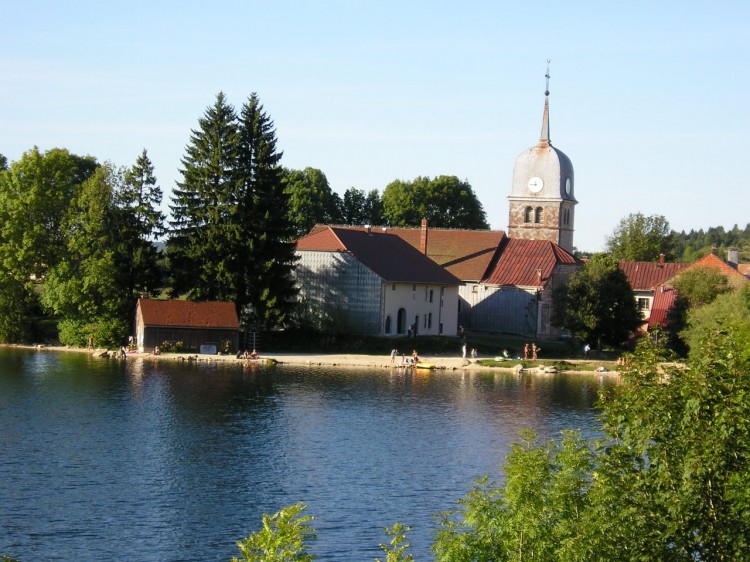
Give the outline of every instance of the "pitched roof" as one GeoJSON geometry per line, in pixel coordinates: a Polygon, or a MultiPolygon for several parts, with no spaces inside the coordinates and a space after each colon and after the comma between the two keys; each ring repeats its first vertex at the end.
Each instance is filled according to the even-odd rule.
{"type": "Polygon", "coordinates": [[[717,269],[720,273],[728,277],[730,280],[735,279],[739,282],[746,281],[748,280],[744,274],[726,263],[714,253],[710,253],[697,261],[690,265],[690,268],[705,267],[717,269]]]}
{"type": "MultiPolygon", "coordinates": [[[[446,269],[462,281],[479,281],[484,277],[494,258],[502,241],[507,238],[504,231],[427,228],[426,254],[429,258],[446,269]]],[[[414,248],[421,252],[422,228],[416,228],[372,227],[369,232],[381,232],[396,235],[414,248]]],[[[334,227],[352,230],[367,231],[367,227],[351,226],[353,227],[334,227]]],[[[318,225],[312,229],[311,234],[329,227],[318,225]]]]}
{"type": "Polygon", "coordinates": [[[139,299],[137,305],[140,309],[144,324],[150,326],[161,326],[218,329],[239,329],[239,323],[234,304],[230,302],[223,302],[205,301],[201,302],[166,300],[139,299]]]}
{"type": "Polygon", "coordinates": [[[499,257],[491,270],[482,282],[487,284],[543,287],[547,284],[556,265],[561,264],[575,265],[581,263],[574,256],[553,242],[541,240],[507,239],[502,246],[499,257]]]}
{"type": "Polygon", "coordinates": [[[737,264],[737,269],[740,273],[746,277],[750,277],[750,264],[737,264]]]}
{"type": "Polygon", "coordinates": [[[657,286],[663,284],[691,265],[687,263],[671,263],[632,261],[621,261],[619,264],[620,268],[625,274],[631,286],[634,291],[653,291],[657,286]]]}
{"type": "Polygon", "coordinates": [[[310,233],[297,241],[297,251],[347,252],[386,281],[392,282],[425,283],[456,285],[460,283],[459,279],[396,235],[381,231],[327,226],[314,228],[310,233]]]}
{"type": "Polygon", "coordinates": [[[658,286],[655,291],[648,322],[648,328],[650,329],[656,326],[661,326],[663,327],[667,325],[667,319],[669,311],[672,307],[678,295],[678,291],[672,287],[662,286],[658,286]]]}

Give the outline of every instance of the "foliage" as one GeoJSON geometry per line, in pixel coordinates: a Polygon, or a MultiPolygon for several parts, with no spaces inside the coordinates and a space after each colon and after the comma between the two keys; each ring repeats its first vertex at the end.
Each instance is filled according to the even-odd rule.
{"type": "Polygon", "coordinates": [[[605,254],[595,254],[582,269],[571,276],[567,285],[562,285],[553,290],[553,309],[551,321],[554,325],[567,330],[583,341],[597,342],[597,346],[600,350],[602,342],[620,346],[640,324],[641,320],[633,291],[625,275],[614,258],[605,254]]]}
{"type": "Polygon", "coordinates": [[[283,169],[285,190],[289,200],[289,219],[293,223],[296,236],[301,236],[309,232],[315,224],[335,224],[340,222],[340,208],[342,203],[338,195],[332,191],[324,173],[318,169],[308,167],[303,170],[283,169]]]}
{"type": "MultiPolygon", "coordinates": [[[[391,537],[389,545],[380,544],[380,548],[387,554],[384,562],[414,562],[414,557],[406,552],[411,545],[407,541],[407,533],[411,530],[409,527],[397,522],[392,527],[385,530],[386,534],[391,537]]],[[[378,558],[375,562],[381,562],[378,558]]]]}
{"type": "Polygon", "coordinates": [[[521,436],[521,442],[513,445],[505,467],[505,485],[499,488],[486,477],[479,479],[470,493],[459,502],[460,508],[442,514],[438,533],[432,548],[438,561],[466,560],[475,561],[575,560],[581,520],[588,505],[587,491],[594,458],[592,450],[579,434],[567,431],[559,443],[549,442],[542,444],[532,431],[524,431],[521,436]]]}
{"type": "Polygon", "coordinates": [[[432,228],[489,229],[484,210],[470,185],[454,176],[440,176],[433,179],[426,177],[418,177],[412,181],[397,180],[386,186],[382,196],[383,212],[388,225],[402,227],[411,227],[419,225],[424,217],[432,228]]]}
{"type": "Polygon", "coordinates": [[[268,328],[283,325],[297,294],[290,274],[296,260],[294,249],[295,225],[290,219],[289,195],[285,190],[273,123],[264,111],[256,95],[252,94],[238,116],[220,92],[214,104],[199,121],[200,130],[194,130],[184,158],[183,180],[174,191],[167,252],[173,274],[172,295],[184,294],[192,300],[228,300],[234,302],[244,325],[268,328]]]}
{"type": "Polygon", "coordinates": [[[114,196],[115,173],[109,165],[99,166],[90,178],[83,183],[79,192],[69,205],[64,224],[66,243],[59,262],[49,272],[45,280],[42,303],[56,314],[79,323],[92,323],[99,317],[118,316],[126,311],[127,296],[117,278],[117,240],[120,234],[111,227],[116,224],[113,200],[114,196]]]}
{"type": "Polygon", "coordinates": [[[236,280],[233,274],[238,259],[233,244],[240,240],[241,234],[236,217],[240,183],[237,172],[239,136],[235,111],[220,91],[213,106],[208,108],[199,122],[199,130],[193,130],[183,160],[182,179],[173,191],[169,239],[167,245],[167,253],[173,278],[171,291],[173,295],[186,294],[188,298],[196,300],[235,300],[236,280]]]}
{"type": "Polygon", "coordinates": [[[687,270],[681,273],[674,279],[673,284],[678,291],[680,297],[686,300],[690,308],[698,308],[712,302],[721,294],[728,292],[730,289],[727,277],[716,268],[708,267],[696,267],[687,270]]]}
{"type": "Polygon", "coordinates": [[[299,503],[287,507],[272,515],[264,514],[262,520],[262,529],[249,535],[245,540],[236,543],[241,553],[241,558],[233,557],[231,562],[290,562],[294,561],[305,562],[314,560],[318,557],[308,553],[308,543],[317,537],[313,527],[309,523],[315,518],[301,513],[307,508],[304,504],[299,503]]]}
{"type": "Polygon", "coordinates": [[[70,202],[75,197],[81,182],[90,176],[96,167],[95,159],[88,157],[82,158],[61,149],[54,149],[44,153],[35,148],[24,154],[20,160],[11,164],[10,168],[0,171],[0,271],[2,294],[0,298],[0,341],[13,342],[23,341],[31,335],[30,315],[38,308],[37,284],[63,256],[66,242],[63,222],[70,202]]]}
{"type": "Polygon", "coordinates": [[[726,255],[726,251],[730,248],[738,249],[740,263],[750,262],[750,222],[742,230],[736,224],[728,231],[721,226],[717,227],[711,227],[706,230],[701,229],[688,232],[673,233],[673,238],[675,242],[675,253],[678,262],[692,262],[708,254],[715,247],[720,255],[726,255]]]}
{"type": "Polygon", "coordinates": [[[709,561],[746,559],[750,553],[750,494],[746,493],[750,469],[750,368],[747,355],[736,354],[737,330],[725,324],[704,341],[702,353],[685,366],[664,364],[664,350],[645,339],[622,372],[622,383],[603,403],[603,438],[598,441],[584,440],[576,434],[565,433],[559,442],[540,443],[534,434],[524,433],[519,444],[514,445],[505,467],[505,483],[498,487],[483,477],[460,503],[460,508],[443,515],[433,548],[438,560],[539,560],[574,561],[636,560],[709,561]]]}
{"type": "Polygon", "coordinates": [[[657,261],[662,253],[668,259],[672,259],[674,243],[668,221],[661,215],[644,216],[640,213],[633,213],[622,219],[606,242],[606,252],[619,261],[657,261]]]}
{"type": "Polygon", "coordinates": [[[62,320],[58,323],[59,339],[62,344],[78,347],[85,347],[91,336],[96,347],[109,348],[121,347],[123,340],[123,335],[129,333],[129,324],[124,318],[117,316],[98,316],[94,320],[71,318],[62,320]]]}
{"type": "Polygon", "coordinates": [[[289,219],[289,197],[285,190],[283,179],[283,171],[279,163],[282,155],[276,148],[277,141],[273,122],[264,110],[257,96],[254,92],[243,106],[239,126],[240,145],[239,150],[239,173],[242,189],[239,209],[242,237],[238,254],[240,267],[236,304],[244,326],[269,328],[286,325],[289,314],[294,310],[297,291],[292,275],[296,263],[294,223],[289,219]]]}
{"type": "Polygon", "coordinates": [[[351,187],[344,194],[341,206],[341,220],[344,225],[380,225],[384,223],[383,206],[381,198],[378,190],[374,189],[367,192],[351,187]]]}
{"type": "Polygon", "coordinates": [[[731,329],[734,336],[734,349],[732,353],[740,356],[741,361],[750,363],[750,288],[746,286],[742,289],[720,295],[711,303],[702,307],[689,311],[687,315],[687,326],[680,334],[687,344],[693,359],[698,360],[703,348],[703,344],[717,329],[724,330],[731,329]]]}

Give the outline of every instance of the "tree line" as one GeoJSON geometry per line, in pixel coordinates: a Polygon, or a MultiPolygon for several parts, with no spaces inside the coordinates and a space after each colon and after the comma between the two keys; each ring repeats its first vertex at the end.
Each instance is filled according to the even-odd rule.
{"type": "Polygon", "coordinates": [[[323,172],[309,167],[302,170],[283,168],[274,124],[254,92],[237,112],[221,91],[193,129],[181,160],[180,175],[169,201],[169,218],[161,211],[163,195],[146,149],[129,168],[56,148],[43,152],[35,146],[13,163],[0,154],[0,342],[38,341],[44,336],[45,319],[56,318],[61,343],[82,346],[93,336],[101,345],[117,345],[130,332],[135,302],[140,295],[234,302],[243,325],[261,330],[294,323],[296,290],[290,274],[295,264],[294,241],[316,224],[417,226],[424,217],[436,228],[488,228],[485,212],[469,184],[453,176],[419,177],[411,181],[395,180],[382,192],[351,187],[340,196],[332,190],[323,172]]]}

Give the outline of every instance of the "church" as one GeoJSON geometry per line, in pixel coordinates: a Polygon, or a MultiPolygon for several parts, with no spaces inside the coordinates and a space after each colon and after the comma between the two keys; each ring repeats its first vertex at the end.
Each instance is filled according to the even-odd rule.
{"type": "Polygon", "coordinates": [[[334,227],[319,225],[297,242],[298,267],[297,280],[303,302],[321,312],[335,310],[335,315],[359,318],[354,326],[368,326],[363,332],[373,335],[403,335],[424,327],[429,334],[454,335],[462,330],[510,334],[536,339],[551,339],[563,335],[550,322],[554,289],[568,280],[583,264],[573,256],[575,207],[573,166],[569,157],[551,143],[549,111],[549,76],[548,72],[540,139],[537,144],[518,155],[514,166],[509,201],[508,231],[447,229],[431,228],[425,219],[416,228],[372,227],[334,227]],[[368,260],[395,245],[387,239],[397,237],[448,273],[449,277],[432,270],[432,277],[415,281],[399,279],[415,295],[413,299],[399,299],[398,311],[387,310],[388,288],[397,291],[397,283],[378,276],[366,299],[357,298],[356,276],[330,266],[332,251],[348,258],[336,259],[337,263],[353,262],[360,271],[368,260]],[[423,301],[436,290],[441,295],[440,322],[433,328],[423,301]],[[342,229],[364,232],[366,237],[356,243],[361,260],[343,242],[342,229]],[[367,305],[367,320],[358,308],[367,305]],[[416,299],[417,294],[425,294],[425,299],[416,299]],[[321,263],[329,264],[323,271],[321,263]]]}

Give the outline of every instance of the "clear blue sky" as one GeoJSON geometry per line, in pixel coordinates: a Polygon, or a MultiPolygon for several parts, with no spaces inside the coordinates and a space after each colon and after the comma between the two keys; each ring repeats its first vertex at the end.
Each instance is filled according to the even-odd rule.
{"type": "Polygon", "coordinates": [[[129,167],[146,147],[167,199],[171,193],[191,130],[220,90],[237,109],[255,91],[275,124],[284,167],[319,167],[340,195],[349,187],[381,190],[392,180],[448,174],[468,181],[482,203],[493,229],[507,229],[512,169],[517,155],[538,141],[541,126],[547,57],[551,58],[550,105],[552,143],[572,159],[576,176],[576,248],[599,251],[622,217],[635,212],[664,215],[676,231],[750,223],[750,191],[746,138],[750,122],[746,99],[750,88],[750,1],[585,2],[312,1],[48,2],[0,0],[0,152],[13,162],[35,145],[44,151],[57,146],[129,167]]]}

